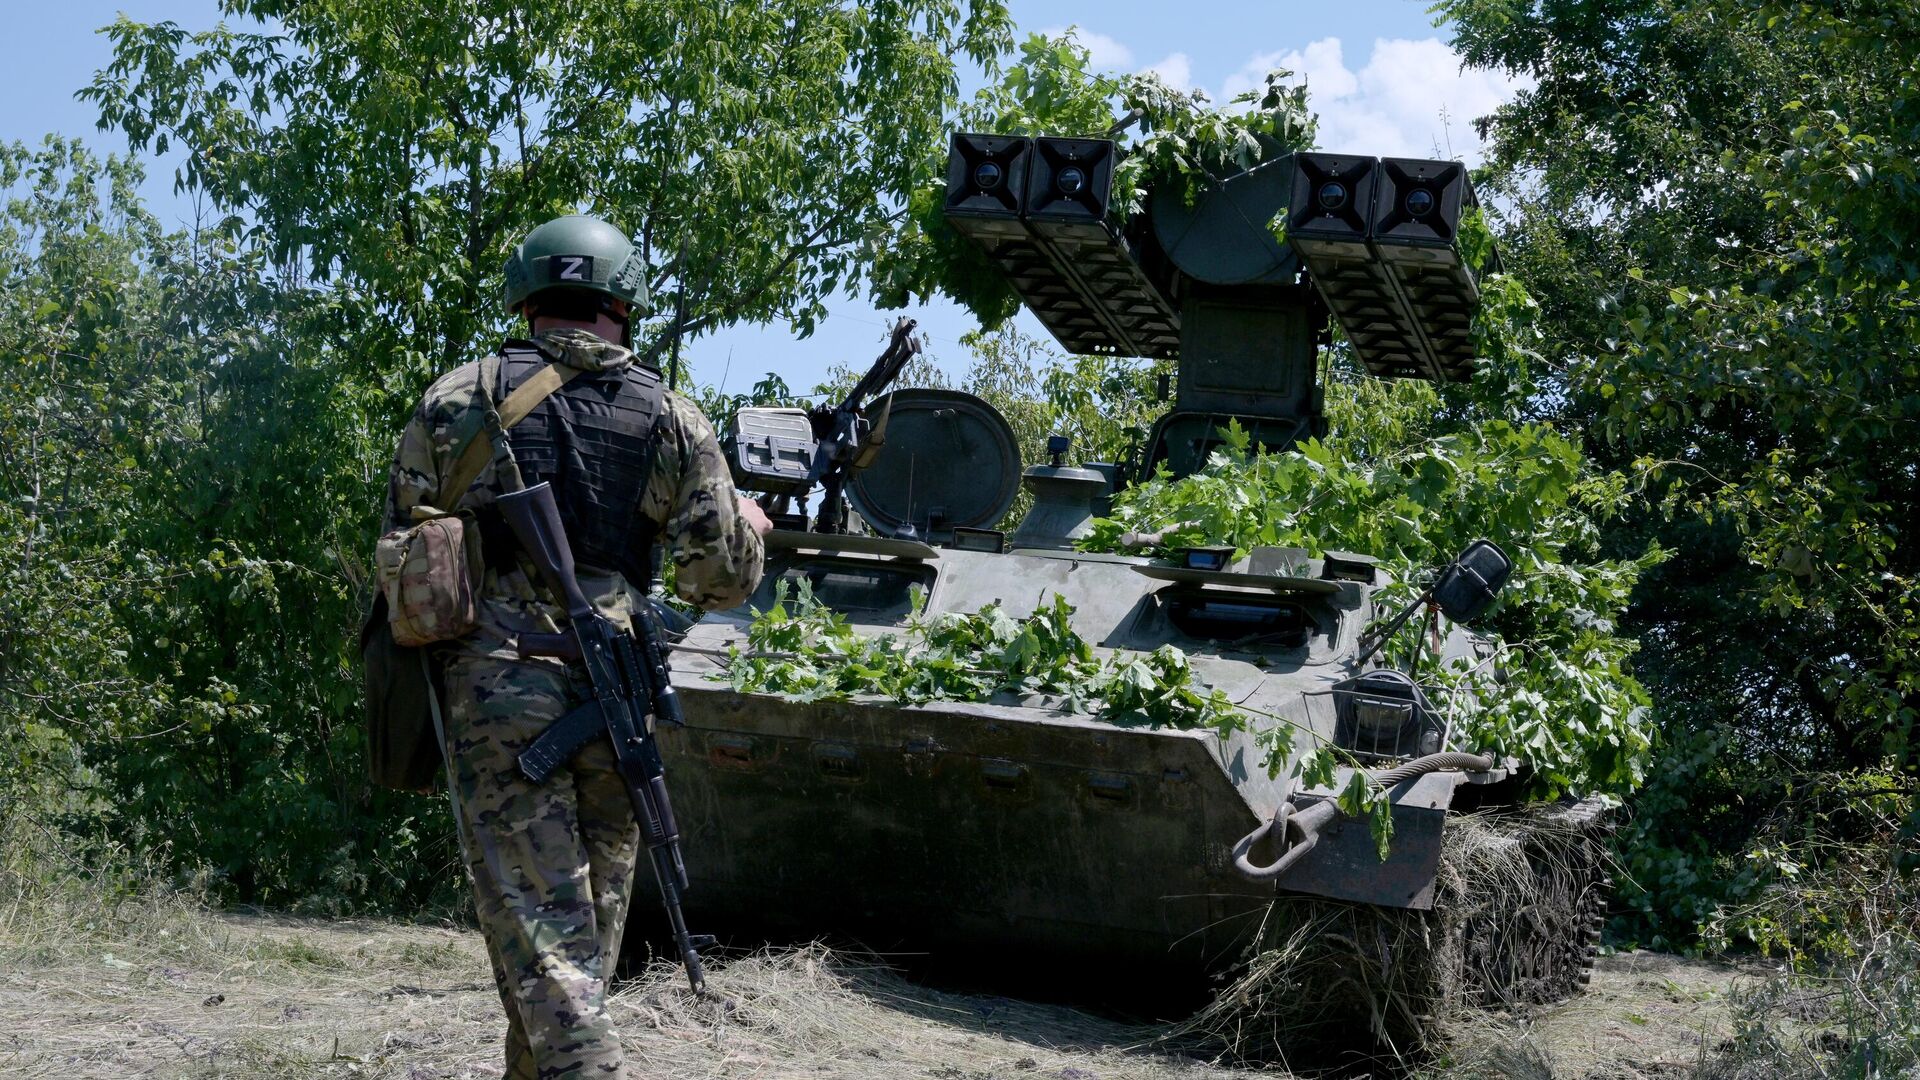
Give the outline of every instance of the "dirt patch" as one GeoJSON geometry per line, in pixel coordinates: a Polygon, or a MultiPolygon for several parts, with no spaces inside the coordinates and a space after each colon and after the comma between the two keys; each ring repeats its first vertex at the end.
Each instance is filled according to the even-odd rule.
{"type": "MultiPolygon", "coordinates": [[[[50,904],[31,919],[16,905],[0,917],[0,1074],[9,1077],[462,1080],[499,1077],[503,1021],[479,937],[467,930],[403,924],[212,913],[186,900],[147,897],[130,908],[50,904]]],[[[913,984],[883,966],[814,946],[719,959],[710,969],[710,983],[734,1003],[728,1011],[691,999],[676,968],[661,966],[621,985],[612,1002],[635,1077],[983,1080],[1194,1080],[1251,1076],[1284,1080],[1284,1072],[1234,1070],[1179,1052],[1174,1028],[1125,1025],[1071,1009],[998,997],[947,993],[913,984]]],[[[1459,1023],[1441,1075],[1526,1079],[1685,1076],[1729,1033],[1728,989],[1746,973],[1729,966],[1649,953],[1602,958],[1589,995],[1522,1015],[1479,1013],[1459,1023]]]]}
{"type": "Polygon", "coordinates": [[[1554,1006],[1517,1013],[1491,1013],[1455,1023],[1449,1074],[1520,1080],[1635,1080],[1692,1076],[1711,1060],[1733,1034],[1732,992],[1740,986],[1757,984],[1771,973],[1763,968],[1645,952],[1631,952],[1600,957],[1588,992],[1554,1006]]]}

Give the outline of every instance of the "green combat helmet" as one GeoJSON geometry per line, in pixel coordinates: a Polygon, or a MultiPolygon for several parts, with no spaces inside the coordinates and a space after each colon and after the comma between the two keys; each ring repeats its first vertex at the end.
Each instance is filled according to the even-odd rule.
{"type": "Polygon", "coordinates": [[[552,288],[590,292],[628,303],[635,314],[642,313],[648,302],[645,262],[621,230],[599,218],[575,214],[558,218],[535,227],[506,259],[504,299],[508,312],[519,312],[529,297],[552,288]]]}

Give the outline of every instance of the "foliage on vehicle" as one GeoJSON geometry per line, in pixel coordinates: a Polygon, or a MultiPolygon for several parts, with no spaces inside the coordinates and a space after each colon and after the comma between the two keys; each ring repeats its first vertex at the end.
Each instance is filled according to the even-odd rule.
{"type": "Polygon", "coordinates": [[[1146,655],[1118,655],[1104,662],[1070,624],[1073,608],[1058,594],[1026,618],[1015,618],[995,603],[974,612],[926,614],[918,608],[925,595],[916,589],[916,609],[899,633],[860,634],[844,618],[818,602],[804,583],[792,593],[783,585],[774,605],[756,616],[749,628],[747,650],[734,645],[723,677],[739,692],[773,693],[803,701],[843,699],[856,695],[880,695],[908,705],[933,701],[984,701],[1002,692],[1053,697],[1068,711],[1095,713],[1114,723],[1225,730],[1243,727],[1247,719],[1220,690],[1203,686],[1184,653],[1171,645],[1146,655]]]}
{"type": "MultiPolygon", "coordinates": [[[[1177,479],[1161,475],[1124,492],[1082,545],[1090,551],[1121,551],[1127,532],[1158,533],[1161,553],[1192,545],[1231,545],[1243,555],[1257,545],[1357,551],[1378,557],[1399,582],[1382,600],[1410,599],[1417,583],[1477,537],[1490,537],[1515,559],[1516,573],[1487,629],[1497,639],[1498,659],[1456,672],[1424,666],[1421,672],[1457,691],[1471,690],[1484,705],[1460,716],[1469,748],[1513,755],[1532,766],[1543,790],[1626,794],[1641,784],[1652,743],[1645,693],[1628,670],[1635,643],[1615,630],[1639,574],[1664,558],[1657,546],[1628,557],[1600,558],[1600,526],[1630,497],[1618,477],[1599,476],[1588,466],[1578,445],[1548,426],[1491,415],[1476,393],[1356,378],[1329,388],[1331,435],[1276,454],[1254,446],[1237,424],[1226,428],[1227,442],[1199,473],[1177,479]]],[[[1483,312],[1482,335],[1505,343],[1483,351],[1506,361],[1488,364],[1489,384],[1524,383],[1531,328],[1524,314],[1493,305],[1483,312]]]]}
{"type": "MultiPolygon", "coordinates": [[[[1025,618],[1015,618],[995,603],[974,612],[923,613],[924,592],[915,591],[915,609],[899,633],[858,633],[844,617],[819,603],[803,581],[795,592],[781,584],[774,604],[749,623],[746,648],[731,646],[724,670],[714,676],[738,692],[774,694],[804,702],[877,695],[905,705],[938,701],[985,702],[999,695],[1039,699],[1069,712],[1092,714],[1114,724],[1213,730],[1222,733],[1251,730],[1267,750],[1270,768],[1318,784],[1331,784],[1346,755],[1323,743],[1296,744],[1291,724],[1264,725],[1197,674],[1186,652],[1167,644],[1150,653],[1116,652],[1104,658],[1071,626],[1072,606],[1058,593],[1025,618]]],[[[1338,794],[1344,810],[1368,821],[1383,859],[1393,830],[1388,801],[1361,774],[1338,794]]]]}

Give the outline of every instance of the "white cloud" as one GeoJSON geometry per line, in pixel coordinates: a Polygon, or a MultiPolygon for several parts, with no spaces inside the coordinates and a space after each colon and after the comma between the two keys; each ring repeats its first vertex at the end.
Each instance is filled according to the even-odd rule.
{"type": "Polygon", "coordinates": [[[1183,91],[1192,89],[1192,75],[1190,58],[1184,52],[1174,52],[1158,62],[1141,70],[1155,74],[1171,88],[1183,91]]]}
{"type": "Polygon", "coordinates": [[[1240,69],[1227,77],[1222,88],[1222,100],[1228,102],[1240,94],[1264,88],[1264,75],[1272,69],[1285,66],[1284,59],[1288,54],[1282,51],[1255,53],[1240,69]]]}
{"type": "Polygon", "coordinates": [[[1132,50],[1112,37],[1077,26],[1053,27],[1043,29],[1038,32],[1048,38],[1054,38],[1071,31],[1080,44],[1088,49],[1091,67],[1097,71],[1125,70],[1131,68],[1134,59],[1132,50]]]}
{"type": "Polygon", "coordinates": [[[1462,70],[1459,57],[1440,40],[1376,39],[1366,63],[1357,70],[1347,64],[1340,38],[1325,38],[1300,49],[1257,54],[1225,81],[1225,96],[1264,87],[1266,72],[1278,67],[1292,71],[1292,81],[1308,86],[1310,108],[1319,115],[1318,142],[1321,149],[1391,156],[1440,156],[1477,162],[1482,150],[1471,121],[1492,111],[1531,83],[1482,70],[1462,70]]]}

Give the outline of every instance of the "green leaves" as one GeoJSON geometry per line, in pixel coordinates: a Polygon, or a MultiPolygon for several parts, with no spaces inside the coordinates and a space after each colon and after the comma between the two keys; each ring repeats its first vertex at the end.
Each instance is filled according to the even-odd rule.
{"type": "Polygon", "coordinates": [[[1336,803],[1344,814],[1367,823],[1371,834],[1375,841],[1377,856],[1383,861],[1389,853],[1393,827],[1390,802],[1375,787],[1365,772],[1356,770],[1350,774],[1347,782],[1336,796],[1336,803]]]}
{"type": "MultiPolygon", "coordinates": [[[[1310,439],[1283,453],[1262,453],[1236,425],[1225,428],[1223,445],[1201,472],[1175,480],[1159,477],[1121,493],[1111,518],[1097,521],[1083,548],[1115,551],[1124,532],[1159,532],[1163,551],[1191,545],[1278,546],[1374,553],[1401,583],[1382,597],[1390,604],[1475,538],[1491,537],[1516,560],[1516,574],[1490,624],[1497,660],[1433,676],[1462,699],[1480,702],[1460,718],[1467,746],[1515,756],[1533,766],[1542,789],[1625,793],[1639,786],[1651,747],[1645,693],[1626,668],[1635,645],[1614,630],[1640,574],[1666,557],[1657,546],[1625,559],[1594,558],[1600,525],[1627,500],[1622,478],[1593,475],[1578,446],[1546,425],[1490,418],[1475,401],[1463,402],[1468,422],[1451,419],[1431,387],[1363,380],[1330,387],[1331,436],[1324,442],[1310,439]]],[[[1495,277],[1489,281],[1481,333],[1497,342],[1487,350],[1518,370],[1533,300],[1510,279],[1495,277]]],[[[1270,768],[1289,767],[1289,745],[1275,744],[1270,768]]]]}
{"type": "MultiPolygon", "coordinates": [[[[856,4],[814,0],[726,6],[690,0],[620,6],[569,1],[501,6],[474,0],[435,5],[373,0],[316,5],[273,0],[235,0],[225,11],[255,33],[222,28],[198,32],[122,19],[109,28],[114,58],[83,94],[139,150],[183,143],[189,151],[177,182],[254,224],[274,263],[351,301],[381,332],[359,331],[363,363],[407,349],[443,371],[507,327],[497,276],[508,247],[536,223],[572,209],[600,213],[632,233],[651,270],[652,295],[683,300],[687,333],[746,319],[786,318],[809,329],[833,294],[856,287],[872,265],[868,250],[933,173],[928,148],[940,142],[957,95],[957,63],[990,64],[1011,42],[1009,18],[998,0],[901,0],[856,4]]],[[[659,352],[671,335],[664,316],[635,329],[643,351],[659,352]]]]}
{"type": "Polygon", "coordinates": [[[1649,644],[1639,657],[1670,750],[1634,828],[1630,893],[1643,933],[1684,942],[1718,904],[1749,906],[1779,861],[1738,857],[1765,820],[1778,816],[1791,778],[1914,766],[1911,736],[1920,713],[1920,556],[1908,525],[1920,500],[1920,333],[1914,294],[1920,279],[1920,101],[1911,88],[1920,56],[1920,9],[1900,0],[1821,4],[1697,0],[1625,9],[1595,2],[1537,5],[1451,0],[1441,6],[1470,62],[1523,74],[1530,85],[1491,118],[1488,185],[1507,206],[1502,254],[1550,310],[1551,353],[1568,358],[1541,402],[1560,425],[1589,433],[1589,450],[1632,478],[1627,490],[1646,498],[1603,530],[1602,543],[1637,545],[1656,535],[1676,558],[1643,579],[1625,625],[1649,644]]]}
{"type": "Polygon", "coordinates": [[[11,304],[0,321],[0,541],[9,551],[0,580],[0,797],[55,810],[79,831],[106,830],[209,877],[218,893],[252,902],[377,906],[424,898],[445,884],[446,833],[436,821],[417,843],[403,825],[436,805],[368,792],[361,761],[360,702],[351,662],[363,552],[378,505],[369,480],[391,437],[368,430],[363,410],[373,390],[348,366],[321,370],[330,313],[291,303],[232,223],[211,223],[194,237],[164,234],[133,198],[135,170],[54,139],[37,152],[0,147],[0,259],[11,304]]]}
{"type": "Polygon", "coordinates": [[[1702,0],[1657,12],[1644,31],[1577,15],[1591,4],[1495,21],[1480,5],[1445,4],[1480,63],[1532,63],[1537,84],[1494,117],[1495,160],[1523,201],[1519,256],[1566,276],[1565,308],[1589,325],[1568,344],[1592,359],[1568,370],[1568,393],[1591,399],[1596,422],[1674,514],[1712,521],[1738,544],[1748,566],[1721,581],[1767,629],[1756,637],[1795,644],[1749,662],[1754,672],[1785,665],[1818,673],[1808,680],[1780,671],[1798,720],[1766,715],[1777,707],[1730,693],[1726,706],[1766,727],[1806,730],[1809,752],[1862,765],[1905,742],[1920,712],[1920,617],[1911,603],[1920,559],[1897,525],[1920,499],[1913,424],[1920,419],[1920,333],[1914,283],[1920,280],[1920,228],[1910,210],[1920,189],[1920,113],[1908,86],[1919,55],[1920,16],[1910,4],[1764,5],[1702,0]],[[1595,93],[1596,70],[1611,72],[1616,92],[1595,93]],[[1598,256],[1562,272],[1563,260],[1582,250],[1598,256]],[[1559,42],[1549,53],[1533,48],[1543,34],[1559,42]],[[1628,284],[1604,280],[1612,265],[1628,284]]]}
{"type": "Polygon", "coordinates": [[[1105,700],[1104,717],[1116,723],[1144,723],[1152,726],[1207,727],[1222,731],[1247,728],[1247,719],[1221,689],[1206,687],[1195,674],[1186,655],[1174,646],[1164,645],[1146,656],[1114,657],[1103,680],[1094,687],[1094,695],[1105,700]]]}
{"type": "Polygon", "coordinates": [[[748,649],[734,648],[721,678],[737,691],[780,694],[801,701],[836,700],[862,694],[885,696],[906,704],[938,700],[983,701],[1001,693],[1059,698],[1069,710],[1094,712],[1113,723],[1227,730],[1243,728],[1247,719],[1219,689],[1205,687],[1182,652],[1168,645],[1149,655],[1118,654],[1103,662],[1071,625],[1072,607],[1058,594],[1022,620],[991,604],[974,613],[915,614],[901,634],[863,634],[815,599],[804,582],[791,592],[783,581],[772,607],[756,616],[748,629],[748,649]]]}

